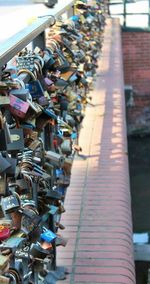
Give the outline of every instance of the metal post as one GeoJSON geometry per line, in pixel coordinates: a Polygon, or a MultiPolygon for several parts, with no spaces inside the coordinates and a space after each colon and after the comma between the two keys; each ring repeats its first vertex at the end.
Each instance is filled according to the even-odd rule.
{"type": "Polygon", "coordinates": [[[68,18],[69,18],[74,15],[74,7],[72,6],[68,9],[67,14],[68,18]]]}
{"type": "MultiPolygon", "coordinates": [[[[123,0],[123,6],[124,10],[123,13],[124,19],[123,26],[126,27],[126,0],[123,0]]],[[[150,0],[149,0],[149,1],[150,1],[150,0]]]]}
{"type": "Polygon", "coordinates": [[[32,43],[33,51],[35,47],[38,47],[43,50],[45,49],[45,31],[44,31],[38,35],[33,41],[32,43]]]}
{"type": "Polygon", "coordinates": [[[149,0],[149,4],[148,17],[148,27],[150,27],[150,0],[149,0]]]}

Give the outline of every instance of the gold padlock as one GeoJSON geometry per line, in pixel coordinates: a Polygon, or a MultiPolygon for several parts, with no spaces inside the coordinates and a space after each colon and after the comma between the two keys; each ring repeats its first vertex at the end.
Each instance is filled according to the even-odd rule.
{"type": "Polygon", "coordinates": [[[10,283],[10,279],[4,276],[0,275],[0,283],[3,284],[9,284],[10,283]]]}
{"type": "Polygon", "coordinates": [[[0,233],[4,228],[4,226],[2,225],[0,225],[0,233]]]}
{"type": "MultiPolygon", "coordinates": [[[[7,265],[9,260],[9,256],[0,255],[0,270],[3,270],[6,266],[7,265]]],[[[1,282],[0,281],[0,283],[1,283],[1,282]]]]}

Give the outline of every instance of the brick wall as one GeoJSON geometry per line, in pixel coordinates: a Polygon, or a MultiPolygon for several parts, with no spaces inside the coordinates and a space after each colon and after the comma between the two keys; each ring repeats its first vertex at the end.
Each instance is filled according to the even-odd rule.
{"type": "Polygon", "coordinates": [[[124,72],[125,84],[130,85],[132,85],[136,93],[143,94],[150,94],[150,32],[134,32],[128,31],[130,32],[124,32],[123,30],[122,35],[123,56],[124,68],[124,72]]]}
{"type": "Polygon", "coordinates": [[[128,130],[128,134],[139,134],[141,133],[146,134],[150,133],[150,32],[140,31],[122,31],[122,48],[123,52],[124,74],[124,80],[126,85],[132,85],[134,94],[133,93],[132,99],[128,97],[127,104],[127,114],[128,130]]]}

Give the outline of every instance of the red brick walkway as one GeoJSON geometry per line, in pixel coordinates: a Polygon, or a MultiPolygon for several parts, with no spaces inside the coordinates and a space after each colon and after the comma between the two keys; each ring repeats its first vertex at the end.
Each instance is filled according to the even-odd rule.
{"type": "Polygon", "coordinates": [[[86,114],[80,136],[80,144],[83,150],[84,159],[77,157],[74,162],[72,172],[71,184],[67,192],[65,203],[66,213],[63,214],[61,221],[66,227],[65,231],[60,233],[69,239],[67,246],[64,248],[58,248],[58,257],[57,264],[68,267],[70,272],[66,280],[57,282],[58,283],[72,284],[77,283],[107,283],[111,284],[113,283],[128,284],[135,283],[134,266],[132,240],[132,229],[129,186],[128,163],[126,133],[125,108],[124,95],[122,57],[120,29],[119,24],[117,20],[109,20],[105,30],[103,50],[99,64],[97,79],[94,90],[92,94],[94,106],[87,106],[86,114]]]}

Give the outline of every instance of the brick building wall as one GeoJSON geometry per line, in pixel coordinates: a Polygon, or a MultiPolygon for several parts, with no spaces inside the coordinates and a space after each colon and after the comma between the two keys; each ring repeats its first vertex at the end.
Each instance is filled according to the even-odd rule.
{"type": "Polygon", "coordinates": [[[123,30],[122,35],[123,56],[124,68],[124,72],[125,84],[130,85],[132,85],[136,93],[141,94],[150,94],[150,32],[134,32],[128,31],[130,32],[124,32],[123,30]]]}
{"type": "Polygon", "coordinates": [[[150,32],[144,31],[122,31],[122,43],[124,70],[124,80],[126,85],[131,85],[133,88],[133,93],[132,98],[128,97],[127,104],[128,133],[131,134],[143,132],[141,133],[150,133],[150,32]]]}

